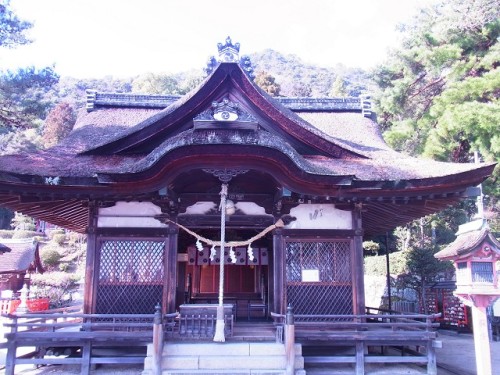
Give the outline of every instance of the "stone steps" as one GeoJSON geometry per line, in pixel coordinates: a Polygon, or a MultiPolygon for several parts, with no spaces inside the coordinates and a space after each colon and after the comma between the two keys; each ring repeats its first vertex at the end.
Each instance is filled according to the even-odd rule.
{"type": "MultiPolygon", "coordinates": [[[[163,350],[162,363],[162,375],[177,374],[203,374],[207,375],[224,374],[283,375],[286,366],[285,349],[284,345],[273,342],[236,342],[214,343],[181,343],[165,343],[163,350]]],[[[304,359],[302,355],[302,348],[300,344],[296,344],[295,348],[296,354],[295,362],[296,374],[304,374],[304,359]]],[[[151,374],[152,362],[152,344],[148,348],[148,356],[145,360],[145,368],[143,375],[151,374]]]]}

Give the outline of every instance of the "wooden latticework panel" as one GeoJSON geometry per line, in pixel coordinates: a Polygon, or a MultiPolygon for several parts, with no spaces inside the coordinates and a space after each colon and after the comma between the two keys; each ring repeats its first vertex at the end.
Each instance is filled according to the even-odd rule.
{"type": "Polygon", "coordinates": [[[155,305],[162,302],[164,265],[164,252],[166,245],[166,241],[162,240],[136,239],[132,240],[116,239],[107,239],[100,242],[100,254],[95,312],[103,314],[150,314],[155,312],[155,305]]]}
{"type": "Polygon", "coordinates": [[[332,240],[319,242],[307,241],[291,241],[286,243],[286,293],[287,303],[293,306],[295,314],[302,315],[347,315],[353,313],[351,250],[351,240],[332,240]]]}

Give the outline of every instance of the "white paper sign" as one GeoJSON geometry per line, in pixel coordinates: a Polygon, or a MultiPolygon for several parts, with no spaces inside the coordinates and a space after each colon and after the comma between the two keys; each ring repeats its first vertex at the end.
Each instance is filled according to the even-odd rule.
{"type": "Polygon", "coordinates": [[[319,270],[315,269],[308,269],[310,270],[305,269],[303,270],[302,271],[302,282],[318,282],[320,281],[319,276],[319,270]]]}

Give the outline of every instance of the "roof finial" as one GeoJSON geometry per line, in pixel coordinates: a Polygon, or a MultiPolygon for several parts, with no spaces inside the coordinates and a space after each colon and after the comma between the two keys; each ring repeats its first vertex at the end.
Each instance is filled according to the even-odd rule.
{"type": "Polygon", "coordinates": [[[219,61],[222,62],[238,62],[239,58],[239,54],[240,44],[236,43],[233,45],[230,37],[228,36],[226,39],[224,46],[222,43],[218,43],[219,61]]]}

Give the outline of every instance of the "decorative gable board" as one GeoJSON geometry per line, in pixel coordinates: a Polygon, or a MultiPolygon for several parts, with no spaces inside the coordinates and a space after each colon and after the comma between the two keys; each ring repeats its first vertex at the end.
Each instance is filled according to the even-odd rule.
{"type": "Polygon", "coordinates": [[[129,202],[119,201],[113,207],[99,208],[98,215],[98,227],[102,227],[123,228],[127,227],[142,228],[165,228],[168,226],[155,219],[155,216],[162,215],[161,208],[150,202],[129,202]]]}
{"type": "Polygon", "coordinates": [[[287,225],[286,228],[293,229],[352,229],[352,212],[338,209],[332,204],[300,204],[290,210],[290,215],[296,217],[296,220],[287,225]]]}

